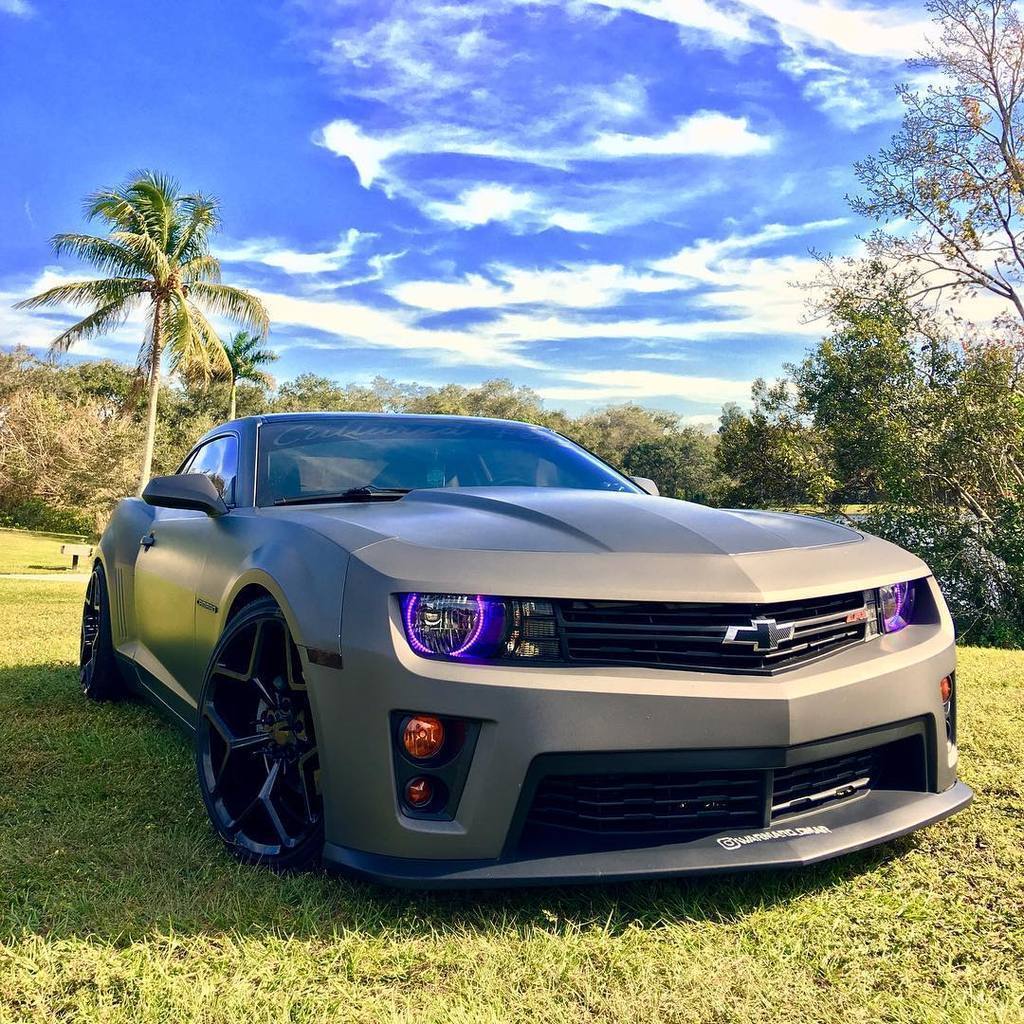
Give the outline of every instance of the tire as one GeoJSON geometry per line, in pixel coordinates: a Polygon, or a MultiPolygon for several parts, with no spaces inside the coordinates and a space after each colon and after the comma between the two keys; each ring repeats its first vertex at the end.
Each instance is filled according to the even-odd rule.
{"type": "Polygon", "coordinates": [[[245,605],[229,621],[211,657],[201,693],[195,741],[195,762],[199,786],[211,823],[231,854],[243,862],[261,864],[282,872],[312,867],[321,857],[324,839],[322,799],[319,790],[319,757],[312,716],[298,652],[279,606],[269,597],[245,605]]]}
{"type": "Polygon", "coordinates": [[[80,642],[79,680],[83,693],[88,699],[98,701],[109,701],[121,699],[126,692],[112,644],[109,596],[103,566],[97,562],[93,569],[87,588],[83,609],[80,642]]]}

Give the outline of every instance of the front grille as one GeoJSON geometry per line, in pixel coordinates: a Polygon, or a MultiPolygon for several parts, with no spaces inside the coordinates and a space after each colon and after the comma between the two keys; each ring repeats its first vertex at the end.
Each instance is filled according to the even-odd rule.
{"type": "Polygon", "coordinates": [[[881,778],[883,748],[877,748],[809,764],[774,770],[772,796],[772,820],[827,805],[869,788],[881,778]]]}
{"type": "Polygon", "coordinates": [[[860,591],[841,595],[767,604],[706,604],[658,602],[562,600],[556,603],[568,660],[575,663],[619,664],[767,675],[802,665],[860,642],[875,633],[877,618],[873,593],[860,591]]]}
{"type": "Polygon", "coordinates": [[[762,819],[764,786],[761,773],[742,771],[723,771],[565,776],[550,776],[542,780],[536,792],[530,816],[530,823],[593,833],[615,834],[708,832],[733,827],[756,827],[762,819]]]}
{"type": "MultiPolygon", "coordinates": [[[[872,789],[895,789],[919,792],[925,789],[924,750],[920,734],[863,750],[785,768],[687,771],[544,774],[536,785],[520,838],[522,847],[552,850],[599,850],[685,842],[718,832],[740,829],[757,830],[794,816],[848,800],[872,789]]],[[[626,755],[592,755],[596,759],[616,759],[626,755]]]]}

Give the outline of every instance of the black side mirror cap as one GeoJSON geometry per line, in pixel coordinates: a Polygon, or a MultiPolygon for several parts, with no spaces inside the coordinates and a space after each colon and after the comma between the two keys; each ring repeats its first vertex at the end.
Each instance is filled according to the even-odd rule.
{"type": "Polygon", "coordinates": [[[142,494],[143,501],[150,505],[160,507],[201,511],[212,517],[220,516],[228,513],[228,508],[211,478],[204,474],[194,473],[155,477],[150,480],[142,494]]]}

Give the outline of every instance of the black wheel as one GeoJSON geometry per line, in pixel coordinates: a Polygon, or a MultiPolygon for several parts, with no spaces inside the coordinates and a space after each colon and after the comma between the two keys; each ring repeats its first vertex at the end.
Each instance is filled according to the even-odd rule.
{"type": "Polygon", "coordinates": [[[124,688],[112,645],[109,601],[105,575],[102,565],[96,563],[89,580],[84,602],[80,638],[80,654],[79,677],[82,690],[86,697],[99,701],[115,700],[124,695],[124,688]]]}
{"type": "Polygon", "coordinates": [[[242,861],[262,863],[279,870],[304,868],[318,860],[323,844],[322,800],[319,789],[319,759],[311,711],[298,653],[280,609],[269,597],[249,604],[230,620],[212,656],[202,690],[195,746],[198,781],[211,822],[231,852],[242,861]]]}

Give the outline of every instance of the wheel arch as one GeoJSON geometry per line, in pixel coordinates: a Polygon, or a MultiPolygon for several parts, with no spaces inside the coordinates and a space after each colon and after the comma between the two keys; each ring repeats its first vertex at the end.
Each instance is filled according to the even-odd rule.
{"type": "Polygon", "coordinates": [[[218,636],[223,634],[231,619],[241,608],[255,600],[266,597],[272,598],[281,610],[284,616],[293,640],[299,647],[304,646],[304,633],[297,615],[285,593],[285,589],[273,575],[260,568],[250,568],[239,576],[234,582],[223,603],[218,632],[218,636]]]}

